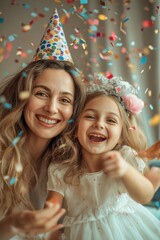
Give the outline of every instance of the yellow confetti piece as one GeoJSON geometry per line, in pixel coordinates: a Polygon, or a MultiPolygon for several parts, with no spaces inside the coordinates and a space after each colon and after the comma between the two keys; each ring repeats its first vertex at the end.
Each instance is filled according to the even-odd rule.
{"type": "Polygon", "coordinates": [[[29,25],[25,25],[22,27],[22,31],[25,32],[29,31],[31,28],[31,26],[29,25]]]}
{"type": "Polygon", "coordinates": [[[149,120],[149,124],[152,126],[155,126],[159,124],[160,122],[160,114],[157,114],[153,116],[154,117],[149,120]]]}
{"type": "Polygon", "coordinates": [[[125,34],[126,34],[125,30],[123,30],[123,26],[121,21],[120,23],[120,31],[125,34]]]}
{"type": "Polygon", "coordinates": [[[154,47],[151,45],[150,45],[147,47],[151,50],[154,50],[154,47]]]}
{"type": "Polygon", "coordinates": [[[108,17],[106,15],[100,14],[98,15],[98,19],[103,21],[108,19],[108,17]]]}
{"type": "Polygon", "coordinates": [[[16,163],[15,166],[15,168],[17,172],[22,172],[23,168],[21,163],[16,163]]]}
{"type": "Polygon", "coordinates": [[[148,96],[151,97],[152,95],[152,91],[150,89],[148,92],[148,96]]]}
{"type": "Polygon", "coordinates": [[[28,91],[21,91],[19,94],[19,99],[24,100],[28,98],[29,98],[30,94],[28,91]]]}

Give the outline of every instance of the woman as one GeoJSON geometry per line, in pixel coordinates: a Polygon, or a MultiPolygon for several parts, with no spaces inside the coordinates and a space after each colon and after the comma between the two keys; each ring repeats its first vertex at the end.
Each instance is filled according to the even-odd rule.
{"type": "MultiPolygon", "coordinates": [[[[43,208],[46,197],[47,168],[52,158],[52,151],[54,147],[62,145],[69,141],[70,131],[74,126],[73,121],[80,112],[85,100],[85,94],[83,86],[75,67],[70,63],[65,61],[45,60],[39,60],[30,63],[28,66],[11,78],[0,83],[0,101],[2,105],[0,109],[0,151],[1,149],[0,157],[1,161],[0,168],[1,175],[0,202],[0,239],[9,239],[17,233],[25,233],[36,234],[63,227],[60,225],[55,225],[57,221],[64,213],[57,204],[46,204],[49,208],[42,210],[37,210],[43,208]]],[[[22,236],[19,236],[11,239],[18,239],[22,236]]]]}

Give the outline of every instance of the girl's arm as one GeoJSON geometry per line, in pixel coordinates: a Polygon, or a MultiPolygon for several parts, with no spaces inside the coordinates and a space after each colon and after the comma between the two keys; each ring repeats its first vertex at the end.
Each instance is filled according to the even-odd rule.
{"type": "Polygon", "coordinates": [[[105,158],[103,161],[103,167],[104,171],[107,175],[107,176],[115,178],[120,178],[122,181],[131,197],[136,201],[142,204],[148,203],[152,198],[154,194],[154,188],[151,182],[144,176],[128,163],[126,162],[118,151],[110,151],[112,152],[108,152],[105,156],[105,158]]]}
{"type": "Polygon", "coordinates": [[[129,164],[127,163],[128,166],[127,169],[126,173],[121,178],[128,192],[133,199],[138,202],[142,204],[145,204],[149,202],[152,198],[154,194],[154,188],[151,182],[144,176],[133,167],[129,164]]]}
{"type": "Polygon", "coordinates": [[[150,180],[154,187],[154,191],[156,192],[160,186],[160,168],[158,167],[152,167],[150,168],[149,169],[149,170],[145,172],[144,176],[148,179],[150,180]]]}

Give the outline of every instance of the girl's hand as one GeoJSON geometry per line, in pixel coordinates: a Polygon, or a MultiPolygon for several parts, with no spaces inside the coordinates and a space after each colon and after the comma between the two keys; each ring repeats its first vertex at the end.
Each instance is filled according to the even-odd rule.
{"type": "Polygon", "coordinates": [[[116,177],[123,177],[127,171],[128,167],[128,163],[122,158],[121,154],[117,151],[111,151],[107,153],[106,153],[103,160],[102,164],[104,173],[108,175],[107,176],[115,178],[116,177]]]}
{"type": "Polygon", "coordinates": [[[17,213],[11,216],[11,225],[12,231],[16,234],[24,233],[25,234],[33,235],[47,232],[52,231],[52,232],[57,230],[63,227],[63,225],[61,224],[57,224],[58,220],[64,215],[65,211],[66,210],[59,207],[61,206],[57,203],[54,204],[50,202],[46,202],[46,208],[41,210],[33,211],[25,211],[17,213]]]}

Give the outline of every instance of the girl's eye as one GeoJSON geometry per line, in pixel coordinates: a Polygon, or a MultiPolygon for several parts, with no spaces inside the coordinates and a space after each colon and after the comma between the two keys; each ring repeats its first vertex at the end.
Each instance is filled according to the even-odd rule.
{"type": "Polygon", "coordinates": [[[111,123],[115,123],[118,122],[114,119],[107,119],[107,122],[111,123]]]}
{"type": "Polygon", "coordinates": [[[90,119],[94,119],[96,118],[92,115],[86,115],[85,118],[90,119]]]}

